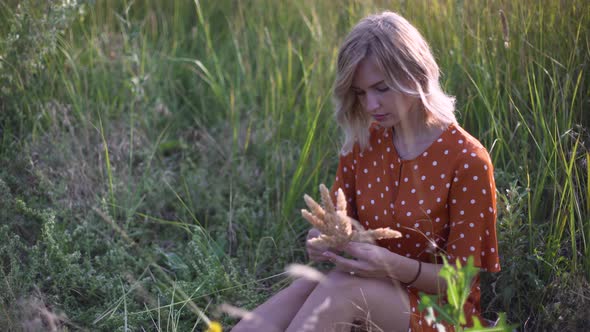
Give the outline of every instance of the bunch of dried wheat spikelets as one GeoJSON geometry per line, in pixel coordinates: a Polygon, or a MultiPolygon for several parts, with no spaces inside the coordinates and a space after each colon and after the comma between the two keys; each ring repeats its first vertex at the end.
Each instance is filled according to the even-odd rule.
{"type": "Polygon", "coordinates": [[[393,238],[398,238],[402,236],[400,232],[389,228],[381,228],[370,230],[365,230],[363,226],[356,220],[347,215],[347,203],[343,191],[339,188],[337,194],[336,206],[334,206],[330,193],[325,185],[321,183],[320,190],[322,206],[307,195],[304,195],[304,199],[311,212],[305,209],[301,210],[302,216],[312,225],[319,230],[322,234],[318,237],[309,240],[311,243],[334,248],[341,248],[350,241],[373,243],[375,240],[393,238]]]}

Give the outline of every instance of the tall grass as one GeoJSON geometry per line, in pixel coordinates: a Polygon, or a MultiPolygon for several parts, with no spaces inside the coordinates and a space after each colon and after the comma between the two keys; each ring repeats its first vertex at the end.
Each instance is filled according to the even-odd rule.
{"type": "MultiPolygon", "coordinates": [[[[188,1],[184,2],[130,1],[71,2],[69,7],[31,0],[17,4],[10,1],[0,3],[0,19],[11,24],[0,26],[1,130],[0,155],[3,167],[0,177],[6,184],[1,201],[8,227],[2,234],[21,237],[1,248],[8,256],[36,262],[43,256],[34,247],[43,248],[58,230],[66,232],[57,251],[64,268],[51,268],[38,261],[36,269],[71,282],[69,289],[92,289],[85,300],[39,277],[18,278],[30,271],[27,266],[2,270],[7,285],[22,285],[20,292],[1,295],[3,312],[14,312],[10,302],[26,296],[35,284],[77,325],[95,328],[154,326],[159,330],[186,330],[203,324],[195,313],[223,300],[251,307],[285,283],[278,275],[289,262],[303,260],[302,237],[306,227],[297,214],[303,192],[315,192],[318,184],[332,182],[340,139],[332,114],[331,91],[338,45],[348,29],[367,13],[385,9],[396,10],[413,22],[429,41],[443,72],[443,86],[458,99],[458,121],[489,148],[497,172],[500,240],[503,272],[488,278],[494,287],[485,291],[489,311],[507,311],[509,320],[536,329],[554,318],[554,312],[540,308],[558,302],[560,294],[572,291],[556,283],[586,285],[590,274],[590,155],[588,66],[590,62],[590,6],[583,1],[358,1],[188,1]],[[58,215],[56,230],[46,229],[47,236],[25,232],[18,222],[42,228],[49,220],[34,211],[47,209],[58,215]],[[29,176],[36,180],[32,194],[28,188],[29,176]],[[62,22],[54,32],[51,19],[62,22]],[[16,207],[20,199],[30,210],[16,207]],[[85,279],[73,273],[94,275],[85,279]]],[[[572,306],[570,317],[580,320],[572,306]]]]}

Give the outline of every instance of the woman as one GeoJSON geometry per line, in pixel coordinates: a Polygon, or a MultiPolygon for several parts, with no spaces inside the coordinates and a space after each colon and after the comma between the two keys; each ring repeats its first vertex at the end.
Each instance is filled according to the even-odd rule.
{"type": "MultiPolygon", "coordinates": [[[[475,265],[483,270],[494,272],[499,271],[495,225],[496,219],[496,204],[493,168],[487,151],[480,143],[457,124],[454,115],[454,99],[442,92],[439,83],[439,69],[426,42],[417,30],[401,16],[391,12],[365,17],[351,31],[340,48],[334,93],[336,104],[336,119],[346,135],[332,192],[342,189],[348,200],[348,214],[359,221],[367,228],[391,227],[404,233],[402,238],[378,241],[376,245],[352,242],[340,250],[351,258],[345,258],[332,248],[319,248],[307,243],[307,251],[312,261],[333,261],[335,268],[327,274],[328,282],[319,284],[305,280],[297,280],[255,310],[254,314],[265,322],[262,330],[297,331],[349,331],[353,321],[367,318],[370,324],[385,331],[420,331],[435,330],[425,320],[425,313],[418,310],[418,291],[445,295],[445,283],[438,275],[441,268],[441,255],[445,255],[453,263],[457,258],[466,263],[468,256],[473,256],[475,265]]],[[[464,309],[470,326],[473,317],[480,314],[480,277],[476,277],[464,309]]],[[[261,330],[254,321],[243,320],[232,331],[261,330]]],[[[320,234],[313,228],[308,235],[308,239],[320,234]]]]}

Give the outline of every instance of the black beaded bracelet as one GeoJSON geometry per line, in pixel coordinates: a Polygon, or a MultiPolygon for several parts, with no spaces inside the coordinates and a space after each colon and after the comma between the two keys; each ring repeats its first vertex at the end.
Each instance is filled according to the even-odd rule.
{"type": "Polygon", "coordinates": [[[408,286],[412,285],[418,278],[421,272],[422,264],[422,262],[420,261],[418,261],[419,265],[418,271],[414,278],[409,282],[405,284],[408,286]]]}

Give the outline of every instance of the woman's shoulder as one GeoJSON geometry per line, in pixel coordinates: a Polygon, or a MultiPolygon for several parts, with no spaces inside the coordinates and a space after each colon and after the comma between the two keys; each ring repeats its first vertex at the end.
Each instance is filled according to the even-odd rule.
{"type": "Polygon", "coordinates": [[[445,150],[445,155],[451,159],[460,160],[476,158],[481,160],[487,163],[490,162],[490,157],[488,151],[484,145],[476,138],[458,124],[454,123],[449,126],[447,130],[443,134],[441,138],[445,137],[441,142],[441,148],[445,150]]]}

